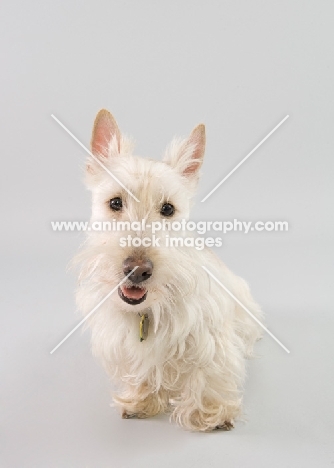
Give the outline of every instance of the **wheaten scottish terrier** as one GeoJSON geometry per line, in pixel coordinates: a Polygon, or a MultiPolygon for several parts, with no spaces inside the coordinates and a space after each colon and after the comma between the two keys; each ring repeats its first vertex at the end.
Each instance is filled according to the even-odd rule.
{"type": "MultiPolygon", "coordinates": [[[[203,265],[258,318],[262,316],[258,304],[253,300],[246,282],[233,274],[206,246],[203,250],[178,245],[170,246],[165,241],[181,233],[168,230],[159,231],[160,245],[146,243],[133,245],[123,240],[131,236],[139,241],[153,237],[150,227],[155,221],[188,219],[190,206],[196,187],[205,149],[205,125],[198,125],[186,140],[173,140],[162,162],[145,159],[133,155],[131,142],[121,134],[116,122],[108,111],[101,109],[95,120],[91,144],[92,157],[88,161],[86,172],[87,187],[92,191],[92,221],[121,221],[136,222],[137,227],[128,227],[127,231],[91,231],[78,257],[81,269],[77,298],[79,308],[86,316],[103,300],[102,305],[86,320],[92,331],[92,351],[102,362],[117,389],[112,397],[124,418],[136,417],[144,418],[168,411],[173,420],[186,429],[206,432],[218,428],[230,429],[241,412],[243,383],[245,378],[245,358],[252,355],[253,345],[261,337],[261,328],[202,267],[203,265]]],[[[183,237],[193,237],[188,233],[182,233],[183,237]]]]}

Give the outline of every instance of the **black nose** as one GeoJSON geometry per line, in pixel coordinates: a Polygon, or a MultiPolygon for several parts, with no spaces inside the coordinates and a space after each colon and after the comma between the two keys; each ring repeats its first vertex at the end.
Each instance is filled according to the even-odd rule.
{"type": "Polygon", "coordinates": [[[153,270],[153,266],[152,262],[148,259],[142,260],[136,260],[132,257],[128,257],[123,263],[123,271],[126,276],[137,266],[138,268],[128,277],[133,283],[137,284],[146,280],[150,278],[152,274],[153,270]]]}

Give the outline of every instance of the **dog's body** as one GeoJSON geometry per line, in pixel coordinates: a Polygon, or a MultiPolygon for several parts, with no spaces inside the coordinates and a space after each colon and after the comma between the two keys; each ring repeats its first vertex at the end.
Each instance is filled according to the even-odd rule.
{"type": "MultiPolygon", "coordinates": [[[[94,232],[89,235],[85,247],[77,258],[82,264],[77,298],[79,307],[87,316],[127,275],[131,274],[114,294],[110,295],[87,320],[92,330],[92,352],[100,358],[118,388],[113,401],[120,407],[123,417],[146,417],[171,410],[173,419],[186,429],[206,431],[219,427],[229,429],[241,411],[241,392],[245,374],[245,357],[251,356],[254,343],[261,335],[261,328],[202,267],[203,265],[257,317],[261,317],[259,306],[253,301],[246,283],[227,269],[209,249],[199,250],[188,247],[165,247],[166,236],[181,235],[170,231],[158,232],[162,240],[160,247],[120,247],[120,238],[129,234],[140,238],[151,237],[149,230],[139,229],[135,232],[94,232]],[[139,338],[140,326],[146,326],[149,320],[149,330],[143,342],[139,338]],[[143,324],[145,315],[148,321],[143,324]]],[[[156,221],[188,219],[191,198],[195,190],[204,153],[205,139],[204,125],[198,126],[186,141],[173,141],[162,163],[133,156],[130,143],[121,135],[114,119],[107,111],[100,111],[95,122],[92,140],[92,153],[106,168],[101,167],[92,157],[87,166],[87,183],[93,194],[92,220],[145,221],[147,226],[156,221]],[[137,201],[108,174],[106,167],[139,201],[137,201]]]]}

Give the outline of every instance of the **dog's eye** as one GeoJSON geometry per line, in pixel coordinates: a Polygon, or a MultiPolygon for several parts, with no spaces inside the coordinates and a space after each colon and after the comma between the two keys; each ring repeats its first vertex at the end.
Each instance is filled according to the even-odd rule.
{"type": "Polygon", "coordinates": [[[166,203],[162,205],[160,213],[161,213],[161,215],[168,217],[173,215],[175,211],[175,209],[173,205],[169,203],[166,203]]]}
{"type": "Polygon", "coordinates": [[[120,197],[116,197],[116,198],[111,199],[109,203],[110,207],[113,211],[120,211],[122,208],[122,199],[120,197]]]}

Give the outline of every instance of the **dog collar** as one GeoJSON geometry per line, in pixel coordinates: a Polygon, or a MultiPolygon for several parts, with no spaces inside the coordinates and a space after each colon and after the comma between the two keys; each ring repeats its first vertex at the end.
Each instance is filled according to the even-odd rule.
{"type": "Polygon", "coordinates": [[[143,313],[141,316],[141,314],[137,314],[140,316],[139,331],[140,342],[147,339],[149,326],[149,318],[147,313],[143,313]]]}

